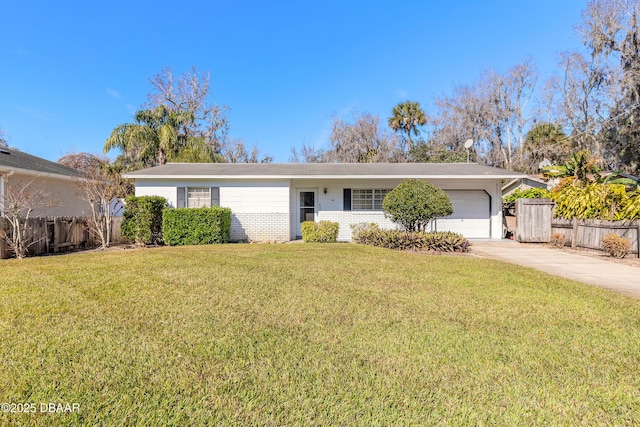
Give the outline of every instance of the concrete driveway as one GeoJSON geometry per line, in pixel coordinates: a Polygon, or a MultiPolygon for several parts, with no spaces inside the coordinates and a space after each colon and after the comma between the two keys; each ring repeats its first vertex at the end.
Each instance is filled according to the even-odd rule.
{"type": "Polygon", "coordinates": [[[603,260],[588,256],[570,253],[540,244],[522,244],[508,240],[501,241],[472,241],[471,252],[481,257],[497,259],[511,263],[534,268],[554,275],[571,279],[600,287],[619,293],[640,298],[640,268],[603,260]]]}

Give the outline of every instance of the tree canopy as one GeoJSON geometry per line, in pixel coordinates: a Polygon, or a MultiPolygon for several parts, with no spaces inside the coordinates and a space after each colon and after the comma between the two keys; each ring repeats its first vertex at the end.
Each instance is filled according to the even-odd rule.
{"type": "Polygon", "coordinates": [[[441,189],[423,180],[407,179],[401,183],[388,193],[383,200],[382,206],[386,216],[403,227],[407,231],[425,231],[428,224],[433,218],[448,216],[453,214],[453,207],[447,194],[441,189]]]}
{"type": "Polygon", "coordinates": [[[414,101],[406,101],[395,106],[392,111],[392,115],[388,120],[388,124],[391,129],[396,132],[406,133],[409,149],[413,148],[413,142],[411,138],[412,134],[418,137],[420,128],[427,123],[426,116],[419,103],[414,101]]]}
{"type": "Polygon", "coordinates": [[[168,160],[177,161],[215,162],[220,160],[220,156],[216,155],[210,145],[205,143],[203,138],[188,135],[187,129],[189,125],[193,123],[194,115],[187,111],[172,111],[162,105],[150,110],[140,110],[134,115],[135,123],[122,124],[114,129],[104,145],[105,154],[112,149],[121,149],[126,159],[129,169],[134,169],[151,166],[155,164],[165,164],[168,160]]]}

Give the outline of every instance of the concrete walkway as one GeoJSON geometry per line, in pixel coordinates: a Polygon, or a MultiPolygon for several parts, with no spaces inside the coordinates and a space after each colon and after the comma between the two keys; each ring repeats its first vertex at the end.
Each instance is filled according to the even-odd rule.
{"type": "Polygon", "coordinates": [[[472,241],[471,253],[486,258],[491,258],[537,269],[554,275],[571,279],[604,288],[619,293],[640,298],[640,268],[598,259],[593,257],[570,253],[540,244],[522,244],[508,240],[501,241],[472,241]]]}

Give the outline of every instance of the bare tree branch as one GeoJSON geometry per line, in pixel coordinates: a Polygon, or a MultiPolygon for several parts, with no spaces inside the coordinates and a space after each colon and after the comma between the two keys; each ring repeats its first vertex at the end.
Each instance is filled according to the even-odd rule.
{"type": "Polygon", "coordinates": [[[20,181],[14,184],[5,186],[4,194],[0,196],[0,206],[4,217],[9,224],[9,231],[0,229],[0,238],[4,240],[9,248],[15,253],[16,258],[22,259],[28,255],[28,248],[39,241],[34,238],[29,220],[33,217],[31,216],[40,209],[53,207],[60,204],[53,199],[44,190],[44,183],[36,183],[34,179],[29,181],[20,181]]]}
{"type": "Polygon", "coordinates": [[[148,101],[144,108],[151,109],[163,105],[173,112],[187,111],[194,115],[194,122],[186,128],[188,135],[198,137],[203,136],[212,147],[216,153],[220,153],[228,135],[229,123],[226,114],[229,109],[226,105],[220,105],[214,102],[210,89],[210,73],[199,73],[194,66],[193,68],[176,79],[170,67],[165,67],[149,80],[153,88],[153,92],[148,94],[148,101]]]}

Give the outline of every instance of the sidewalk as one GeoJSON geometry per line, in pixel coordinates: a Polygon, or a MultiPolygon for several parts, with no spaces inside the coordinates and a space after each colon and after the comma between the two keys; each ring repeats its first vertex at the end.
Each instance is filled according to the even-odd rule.
{"type": "Polygon", "coordinates": [[[497,259],[511,263],[534,268],[554,275],[571,279],[637,298],[640,298],[640,268],[630,266],[566,252],[539,244],[521,244],[513,241],[505,240],[503,241],[472,241],[471,252],[481,257],[497,259]]]}

